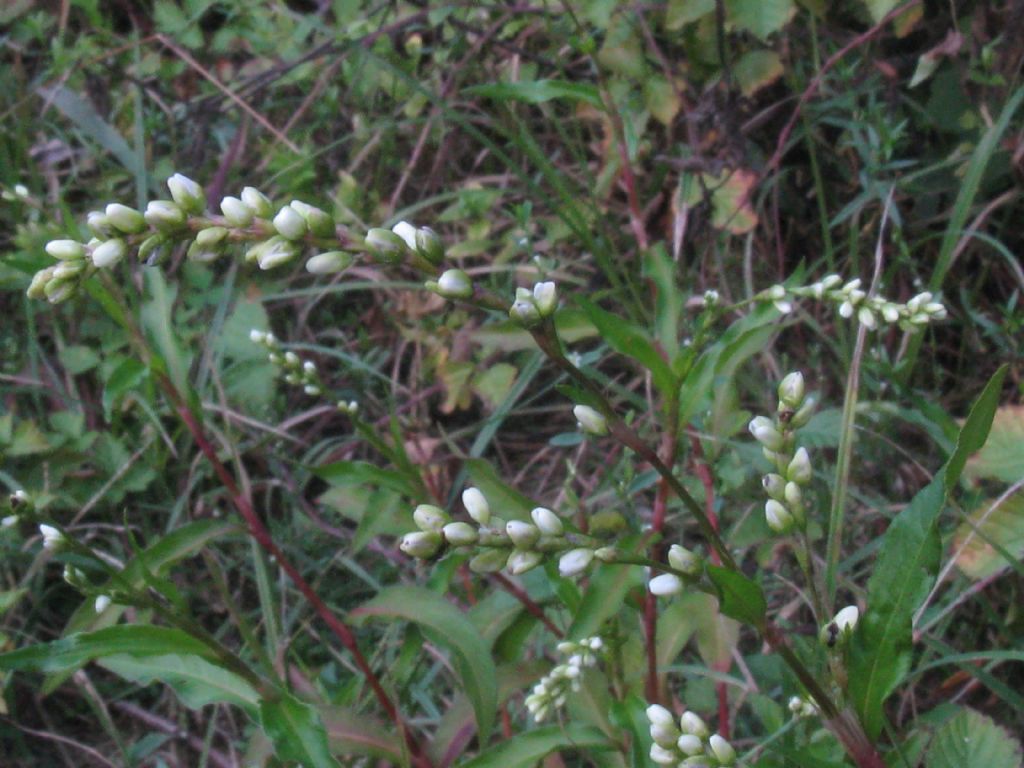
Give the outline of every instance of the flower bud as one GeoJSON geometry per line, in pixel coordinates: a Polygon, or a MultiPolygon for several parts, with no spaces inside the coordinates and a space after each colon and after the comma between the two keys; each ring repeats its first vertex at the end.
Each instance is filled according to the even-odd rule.
{"type": "Polygon", "coordinates": [[[675,720],[674,715],[666,708],[657,704],[652,704],[646,710],[646,716],[652,725],[675,725],[675,720]]]}
{"type": "Polygon", "coordinates": [[[309,230],[307,222],[293,206],[290,205],[282,207],[273,220],[273,226],[280,235],[290,240],[297,240],[303,238],[309,230]]]}
{"type": "Polygon", "coordinates": [[[138,254],[139,261],[144,263],[148,266],[154,266],[162,262],[167,254],[169,242],[166,236],[160,233],[157,233],[145,239],[139,247],[138,254]]]}
{"type": "Polygon", "coordinates": [[[106,241],[100,244],[93,249],[91,256],[92,263],[98,268],[107,268],[113,266],[123,258],[127,251],[127,246],[124,240],[117,238],[106,241]]]}
{"type": "Polygon", "coordinates": [[[617,562],[619,558],[619,551],[613,546],[600,547],[594,551],[594,557],[602,562],[609,563],[617,562]]]}
{"type": "Polygon", "coordinates": [[[573,407],[573,413],[577,421],[580,428],[585,432],[598,436],[607,435],[609,431],[607,421],[604,415],[590,406],[580,404],[573,407]]]}
{"type": "Polygon", "coordinates": [[[670,596],[678,594],[682,592],[685,585],[679,577],[673,574],[662,574],[650,580],[648,587],[651,593],[657,596],[670,596]]]}
{"type": "Polygon", "coordinates": [[[227,223],[233,227],[240,228],[246,228],[251,224],[254,218],[254,211],[239,198],[231,196],[227,196],[220,202],[220,208],[227,223]]]}
{"type": "Polygon", "coordinates": [[[227,228],[214,226],[198,231],[194,242],[190,246],[186,255],[188,259],[202,263],[209,263],[220,257],[224,252],[227,245],[224,241],[228,233],[227,228]]]}
{"type": "Polygon", "coordinates": [[[702,739],[692,734],[687,733],[679,736],[676,742],[676,747],[684,754],[688,756],[694,756],[704,754],[704,744],[702,739]]]}
{"type": "Polygon", "coordinates": [[[96,614],[102,613],[111,605],[112,601],[110,597],[106,595],[100,595],[96,597],[94,606],[96,614]]]}
{"type": "Polygon", "coordinates": [[[470,298],[473,294],[473,288],[471,280],[467,273],[460,269],[449,269],[442,274],[436,283],[436,287],[431,286],[435,292],[447,299],[463,299],[470,298]]]}
{"type": "Polygon", "coordinates": [[[86,267],[86,261],[83,259],[72,261],[62,261],[54,266],[53,279],[58,280],[65,280],[75,277],[83,272],[86,267]]]}
{"type": "Polygon", "coordinates": [[[507,550],[501,549],[488,549],[473,557],[469,562],[469,569],[475,573],[481,574],[494,573],[501,570],[507,563],[508,555],[507,550]]]}
{"type": "Polygon", "coordinates": [[[263,244],[263,248],[255,255],[261,270],[268,270],[287,263],[294,259],[298,255],[299,250],[296,244],[282,236],[275,236],[263,244]]]}
{"type": "Polygon", "coordinates": [[[160,231],[172,231],[180,228],[185,224],[186,218],[185,211],[177,204],[171,201],[161,200],[155,200],[149,202],[143,215],[144,220],[152,227],[160,231]]]}
{"type": "Polygon", "coordinates": [[[525,573],[541,564],[543,557],[541,553],[516,549],[508,556],[507,563],[507,568],[512,575],[520,575],[525,573]]]}
{"type": "Polygon", "coordinates": [[[829,623],[822,628],[819,637],[822,643],[831,648],[843,643],[853,632],[859,619],[859,609],[853,604],[840,610],[829,623]]]}
{"type": "Polygon", "coordinates": [[[762,478],[762,484],[765,491],[770,498],[780,501],[784,499],[784,495],[786,480],[781,475],[774,473],[769,473],[762,478]]]}
{"type": "Polygon", "coordinates": [[[710,730],[703,720],[698,715],[691,711],[686,711],[680,718],[680,727],[683,732],[697,737],[701,739],[707,739],[710,734],[710,730]]]}
{"type": "Polygon", "coordinates": [[[206,203],[206,198],[204,190],[198,183],[177,172],[167,180],[167,185],[174,201],[186,212],[192,214],[201,214],[205,211],[206,203]]]}
{"type": "Polygon", "coordinates": [[[538,324],[542,318],[541,314],[534,301],[532,295],[529,291],[524,291],[525,295],[519,292],[525,289],[521,289],[517,291],[517,297],[509,311],[510,318],[518,324],[525,328],[530,328],[538,324]]]}
{"type": "Polygon", "coordinates": [[[401,221],[392,227],[391,231],[402,239],[406,245],[411,250],[416,250],[416,228],[408,222],[401,221]]]}
{"type": "Polygon", "coordinates": [[[416,558],[425,559],[431,558],[439,551],[442,544],[442,539],[439,533],[431,531],[420,531],[405,534],[399,548],[406,554],[416,558]]]}
{"type": "Polygon", "coordinates": [[[323,275],[340,273],[349,267],[353,261],[351,254],[341,251],[330,251],[313,256],[306,263],[306,267],[307,271],[313,274],[323,275]]]}
{"type": "Polygon", "coordinates": [[[115,228],[126,234],[136,234],[142,231],[146,228],[146,221],[142,214],[137,210],[119,203],[111,203],[106,207],[105,212],[108,219],[115,228]]]}
{"type": "Polygon", "coordinates": [[[249,186],[243,189],[240,196],[242,201],[253,213],[257,217],[265,219],[269,217],[273,211],[273,206],[269,198],[256,188],[249,186]]]}
{"type": "Polygon", "coordinates": [[[421,257],[433,265],[437,266],[444,260],[445,250],[442,240],[433,230],[428,227],[422,227],[416,230],[415,241],[415,250],[421,257]]]}
{"type": "Polygon", "coordinates": [[[774,452],[778,452],[784,448],[785,442],[783,435],[777,430],[772,420],[764,416],[757,416],[749,423],[748,428],[753,437],[766,448],[774,452]]]}
{"type": "Polygon", "coordinates": [[[390,230],[382,228],[372,228],[366,233],[365,244],[373,257],[386,264],[394,264],[401,261],[407,251],[407,246],[404,239],[390,230]]]}
{"type": "Polygon", "coordinates": [[[45,249],[48,254],[56,259],[64,261],[72,261],[84,259],[86,253],[84,245],[74,240],[66,239],[52,240],[46,244],[45,249]]]}
{"type": "Polygon", "coordinates": [[[68,300],[76,294],[78,289],[78,283],[73,279],[58,279],[54,278],[49,280],[45,285],[44,290],[45,296],[49,303],[56,305],[68,300]]]}
{"type": "Polygon", "coordinates": [[[792,528],[794,521],[792,515],[786,507],[776,500],[772,499],[767,502],[765,506],[765,512],[767,524],[772,531],[778,534],[785,534],[792,528]]]}
{"type": "Polygon", "coordinates": [[[40,300],[46,298],[46,286],[53,278],[56,266],[52,266],[35,273],[26,292],[28,298],[40,300]]]}
{"type": "Polygon", "coordinates": [[[542,282],[536,284],[533,289],[533,301],[541,317],[547,317],[553,314],[558,302],[556,286],[554,282],[542,282]]]}
{"type": "Polygon", "coordinates": [[[804,404],[792,416],[789,421],[789,425],[791,429],[798,429],[806,425],[810,420],[813,415],[817,405],[817,399],[813,395],[805,397],[804,404]]]}
{"type": "Polygon", "coordinates": [[[703,559],[695,553],[677,544],[673,544],[670,548],[668,554],[668,561],[671,567],[691,577],[699,577],[703,572],[703,559]]]}
{"type": "Polygon", "coordinates": [[[784,491],[784,500],[789,509],[795,509],[802,506],[802,494],[799,485],[791,481],[786,484],[784,491]]]}
{"type": "Polygon", "coordinates": [[[562,521],[552,510],[542,507],[536,507],[531,512],[531,516],[536,526],[542,534],[550,536],[561,536],[564,532],[564,527],[562,521]]]}
{"type": "Polygon", "coordinates": [[[867,307],[861,307],[857,314],[859,323],[869,330],[874,330],[877,326],[877,321],[872,310],[867,307]]]}
{"type": "Polygon", "coordinates": [[[653,762],[659,765],[675,765],[677,761],[677,757],[673,751],[654,743],[651,747],[650,752],[650,757],[653,762]]]}
{"type": "Polygon", "coordinates": [[[112,224],[104,213],[99,211],[92,211],[87,214],[86,222],[89,229],[96,237],[105,239],[111,236],[112,232],[112,224]]]}
{"type": "Polygon", "coordinates": [[[658,745],[667,749],[670,749],[676,745],[676,741],[679,736],[679,731],[674,722],[670,722],[665,724],[652,724],[649,729],[652,740],[658,745]]]}
{"type": "Polygon", "coordinates": [[[469,524],[465,522],[453,522],[445,525],[442,530],[442,534],[449,545],[454,546],[468,546],[476,543],[479,537],[477,530],[469,524]]]}
{"type": "Polygon", "coordinates": [[[436,506],[427,504],[421,504],[416,507],[413,514],[414,522],[421,531],[427,531],[440,532],[442,529],[450,520],[449,516],[443,510],[436,506]]]}
{"type": "Polygon", "coordinates": [[[484,495],[478,488],[471,487],[464,490],[462,494],[462,500],[463,504],[471,518],[481,526],[486,526],[490,520],[491,515],[488,503],[484,495]]]}
{"type": "Polygon", "coordinates": [[[787,470],[787,476],[792,483],[796,483],[802,485],[809,483],[812,477],[812,470],[807,450],[803,447],[799,447],[795,453],[793,458],[789,464],[787,470]]]}
{"type": "Polygon", "coordinates": [[[581,573],[587,569],[595,556],[594,550],[587,548],[576,548],[568,551],[561,556],[558,564],[559,572],[562,577],[571,577],[581,573]]]}
{"type": "Polygon", "coordinates": [[[20,518],[16,515],[10,515],[3,517],[0,521],[0,528],[9,528],[17,524],[20,518]]]}
{"type": "Polygon", "coordinates": [[[805,385],[802,373],[796,371],[788,374],[780,383],[778,389],[778,394],[780,402],[793,409],[798,408],[802,403],[805,392],[805,385]]]}
{"type": "Polygon", "coordinates": [[[51,526],[44,524],[39,524],[39,531],[43,538],[43,545],[44,549],[52,551],[57,551],[64,545],[65,541],[64,535],[57,529],[51,526]]]}
{"type": "Polygon", "coordinates": [[[507,523],[505,528],[508,535],[517,549],[524,550],[530,550],[536,543],[540,536],[540,530],[535,526],[527,522],[516,520],[512,520],[507,523]]]}
{"type": "Polygon", "coordinates": [[[716,733],[710,736],[709,745],[712,752],[721,766],[733,766],[736,760],[736,752],[729,742],[716,733]]]}

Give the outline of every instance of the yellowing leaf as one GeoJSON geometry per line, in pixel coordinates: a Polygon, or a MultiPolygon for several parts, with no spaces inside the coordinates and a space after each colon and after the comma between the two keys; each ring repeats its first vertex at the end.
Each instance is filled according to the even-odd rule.
{"type": "Polygon", "coordinates": [[[993,510],[994,501],[983,502],[958,528],[952,543],[958,568],[968,577],[977,580],[985,578],[1009,566],[1007,559],[995,548],[994,543],[1017,558],[1024,556],[1024,492],[1017,492],[993,510]]]}
{"type": "Polygon", "coordinates": [[[643,91],[646,108],[658,121],[665,125],[670,124],[675,118],[681,108],[682,104],[679,94],[671,83],[663,77],[654,76],[646,78],[643,91]]]}
{"type": "Polygon", "coordinates": [[[755,50],[745,54],[735,63],[734,72],[744,96],[751,96],[759,90],[775,82],[784,72],[782,61],[776,52],[768,50],[755,50]]]}
{"type": "Polygon", "coordinates": [[[725,171],[717,178],[709,175],[705,175],[705,183],[712,192],[713,225],[720,229],[725,229],[734,234],[745,234],[755,227],[758,220],[750,201],[753,189],[757,180],[757,174],[743,168],[730,171],[725,171]]]}
{"type": "Polygon", "coordinates": [[[990,478],[1012,484],[1024,476],[1024,406],[1003,406],[997,410],[987,439],[982,448],[967,461],[964,474],[968,479],[990,478]]]}

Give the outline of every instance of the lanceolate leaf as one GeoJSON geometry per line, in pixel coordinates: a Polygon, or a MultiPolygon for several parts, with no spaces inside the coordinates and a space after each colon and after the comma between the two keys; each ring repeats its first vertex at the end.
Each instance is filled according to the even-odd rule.
{"type": "Polygon", "coordinates": [[[272,699],[266,699],[261,702],[259,711],[261,726],[273,743],[276,754],[282,760],[297,762],[306,768],[334,768],[339,765],[330,752],[327,735],[323,722],[317,709],[284,692],[272,699]]]}
{"type": "Polygon", "coordinates": [[[616,747],[598,728],[571,723],[564,725],[552,725],[521,733],[492,747],[473,759],[461,764],[461,768],[524,768],[534,765],[545,756],[559,749],[589,749],[593,750],[610,749],[616,747]]]}
{"type": "Polygon", "coordinates": [[[948,492],[955,487],[968,456],[984,444],[997,408],[1000,390],[1006,371],[1005,366],[997,371],[976,401],[958,437],[955,449],[945,466],[893,521],[887,531],[868,589],[868,609],[852,637],[849,656],[849,694],[870,738],[877,738],[882,729],[884,701],[904,677],[911,662],[912,617],[933,585],[941,558],[941,543],[936,525],[948,492]]]}
{"type": "Polygon", "coordinates": [[[621,608],[627,591],[639,582],[640,570],[631,566],[602,564],[597,567],[589,583],[573,622],[567,634],[570,639],[578,639],[594,635],[606,620],[617,613],[621,608]]]}
{"type": "Polygon", "coordinates": [[[189,654],[208,659],[214,658],[211,649],[197,639],[178,629],[144,625],[120,625],[86,633],[75,634],[52,642],[30,646],[0,655],[0,669],[56,672],[76,668],[94,659],[121,654],[138,657],[165,654],[189,654]]]}
{"type": "Polygon", "coordinates": [[[228,671],[197,656],[177,653],[152,656],[134,656],[126,654],[118,654],[100,659],[99,664],[126,679],[145,684],[160,681],[170,686],[181,700],[190,708],[197,709],[215,702],[223,702],[239,706],[254,716],[259,703],[259,694],[248,682],[238,675],[228,671]]]}
{"type": "Polygon", "coordinates": [[[725,615],[747,624],[758,627],[765,623],[766,603],[762,590],[758,584],[741,574],[723,567],[708,565],[707,570],[709,578],[715,585],[719,593],[720,610],[725,615]]]}
{"type": "Polygon", "coordinates": [[[474,86],[464,89],[464,93],[492,98],[501,101],[512,100],[535,104],[542,103],[556,99],[565,99],[571,101],[581,101],[599,109],[604,109],[597,87],[589,84],[555,80],[543,79],[542,80],[488,84],[474,86]]]}
{"type": "Polygon", "coordinates": [[[495,668],[486,643],[472,623],[455,607],[439,595],[424,588],[399,586],[381,591],[375,598],[354,611],[351,616],[375,616],[401,619],[415,623],[423,627],[431,641],[450,648],[454,653],[453,661],[473,706],[481,742],[485,744],[490,734],[497,705],[497,689],[495,668]]]}

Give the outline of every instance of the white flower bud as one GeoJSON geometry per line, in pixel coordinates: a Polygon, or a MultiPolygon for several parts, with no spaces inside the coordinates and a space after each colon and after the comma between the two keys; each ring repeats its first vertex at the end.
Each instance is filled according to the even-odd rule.
{"type": "Polygon", "coordinates": [[[66,239],[52,240],[46,244],[45,249],[48,254],[54,258],[64,261],[72,261],[84,259],[86,253],[84,245],[74,240],[66,239]]]}
{"type": "Polygon", "coordinates": [[[199,184],[180,173],[176,173],[167,180],[167,185],[174,201],[187,212],[193,214],[200,214],[204,212],[206,205],[206,198],[205,193],[199,184]]]}
{"type": "Polygon", "coordinates": [[[792,302],[787,300],[782,300],[778,301],[774,301],[773,305],[781,314],[786,315],[790,314],[793,310],[794,306],[792,302]]]}
{"type": "Polygon", "coordinates": [[[898,322],[900,316],[898,307],[888,302],[881,307],[881,313],[885,322],[892,324],[898,322]]]}
{"type": "Polygon", "coordinates": [[[353,260],[352,256],[348,253],[341,251],[330,251],[313,256],[306,263],[306,268],[309,273],[321,275],[340,273],[346,269],[352,264],[353,260]]]}
{"type": "Polygon", "coordinates": [[[440,264],[443,260],[445,255],[445,251],[443,243],[440,237],[433,230],[428,227],[422,227],[416,230],[415,239],[415,250],[420,256],[430,263],[436,266],[440,264]]]}
{"type": "Polygon", "coordinates": [[[289,240],[297,240],[303,238],[309,230],[306,220],[293,206],[289,205],[281,208],[273,220],[273,226],[278,233],[289,240]]]}
{"type": "Polygon", "coordinates": [[[805,392],[805,385],[803,376],[801,372],[797,371],[788,374],[780,383],[778,389],[778,395],[780,402],[791,408],[796,409],[802,404],[805,392]]]}
{"type": "Polygon", "coordinates": [[[675,746],[677,738],[680,736],[679,731],[674,722],[664,724],[652,724],[650,727],[650,734],[653,741],[660,746],[669,749],[675,746]]]}
{"type": "Polygon", "coordinates": [[[799,508],[802,504],[802,494],[799,485],[791,481],[786,484],[784,491],[784,499],[787,506],[791,509],[799,508]]]}
{"type": "Polygon", "coordinates": [[[544,534],[550,536],[561,536],[564,532],[564,527],[561,520],[552,510],[542,507],[536,507],[531,512],[531,516],[538,529],[544,534]]]}
{"type": "Polygon", "coordinates": [[[683,732],[697,737],[701,739],[707,739],[710,734],[710,731],[706,724],[698,715],[691,711],[686,711],[680,718],[680,727],[683,732]]]}
{"type": "Polygon", "coordinates": [[[701,575],[703,571],[703,561],[697,554],[677,544],[673,544],[670,548],[668,554],[668,561],[671,567],[692,577],[697,577],[701,575]]]}
{"type": "Polygon", "coordinates": [[[558,302],[556,286],[555,282],[541,282],[534,285],[532,296],[534,303],[541,317],[547,317],[553,314],[558,302]]]}
{"type": "Polygon", "coordinates": [[[297,256],[299,251],[296,244],[282,236],[276,236],[265,242],[257,252],[256,258],[261,270],[269,270],[292,261],[297,256]]]}
{"type": "Polygon", "coordinates": [[[778,301],[784,299],[787,294],[786,287],[780,284],[776,284],[766,291],[766,294],[768,298],[774,301],[778,301]]]}
{"type": "Polygon", "coordinates": [[[602,562],[611,563],[618,561],[618,550],[612,546],[604,546],[594,551],[594,557],[602,562]]]}
{"type": "Polygon", "coordinates": [[[732,766],[736,760],[736,752],[729,742],[716,733],[710,736],[709,745],[712,752],[721,766],[732,766]]]}
{"type": "Polygon", "coordinates": [[[762,478],[762,484],[765,491],[770,498],[781,501],[784,497],[786,481],[781,475],[773,473],[769,473],[762,478]]]}
{"type": "Polygon", "coordinates": [[[845,319],[849,319],[854,313],[854,308],[853,304],[849,301],[843,301],[840,306],[838,311],[841,317],[845,319]]]}
{"type": "Polygon", "coordinates": [[[3,517],[0,521],[0,527],[4,528],[8,528],[13,526],[17,524],[20,518],[16,515],[10,515],[3,517]]]}
{"type": "Polygon", "coordinates": [[[568,551],[561,556],[558,564],[559,572],[562,577],[571,577],[580,574],[588,568],[595,556],[594,550],[587,548],[576,548],[568,551]]]}
{"type": "Polygon", "coordinates": [[[431,531],[420,531],[405,534],[399,548],[406,554],[416,558],[425,559],[432,557],[440,550],[442,539],[439,533],[431,531]]]}
{"type": "Polygon", "coordinates": [[[836,614],[833,620],[841,632],[853,631],[859,619],[859,608],[855,605],[851,605],[843,608],[836,614]]]}
{"type": "Polygon", "coordinates": [[[858,311],[858,322],[869,330],[874,330],[877,326],[877,321],[873,312],[868,307],[861,307],[858,311]]]}
{"type": "Polygon", "coordinates": [[[585,432],[598,436],[607,435],[609,430],[606,418],[597,410],[589,406],[580,404],[573,407],[573,413],[581,429],[585,432]]]}
{"type": "Polygon", "coordinates": [[[111,605],[112,601],[110,597],[106,595],[100,595],[96,597],[94,606],[96,614],[102,613],[111,605]]]}
{"type": "Polygon", "coordinates": [[[467,273],[460,269],[448,269],[439,278],[434,289],[441,296],[448,299],[465,299],[472,296],[474,289],[470,278],[467,273]]]}
{"type": "Polygon", "coordinates": [[[43,290],[46,298],[50,303],[55,305],[66,301],[74,296],[78,289],[77,283],[72,279],[50,279],[45,285],[43,290]]]}
{"type": "Polygon", "coordinates": [[[538,540],[540,536],[540,530],[535,526],[527,522],[516,520],[511,520],[506,525],[506,532],[517,549],[526,550],[531,549],[538,540]]]}
{"type": "Polygon", "coordinates": [[[810,420],[816,410],[817,402],[816,398],[812,395],[805,398],[804,403],[789,420],[789,425],[791,429],[798,429],[806,425],[810,420]]]}
{"type": "Polygon", "coordinates": [[[44,524],[39,524],[39,531],[43,538],[43,546],[45,550],[55,551],[61,548],[65,541],[62,533],[57,529],[51,526],[44,524]]]}
{"type": "Polygon", "coordinates": [[[416,507],[413,514],[414,522],[421,531],[426,531],[439,532],[450,520],[449,516],[443,510],[436,506],[427,504],[421,504],[416,507]]]}
{"type": "Polygon", "coordinates": [[[508,554],[506,550],[502,549],[488,549],[472,558],[469,563],[470,570],[479,574],[494,573],[501,570],[507,563],[508,554]]]}
{"type": "Polygon", "coordinates": [[[97,211],[88,212],[86,223],[91,232],[98,238],[108,238],[112,233],[112,224],[103,212],[97,211]]]}
{"type": "Polygon", "coordinates": [[[470,487],[463,491],[462,496],[462,500],[463,504],[471,518],[481,526],[486,526],[490,520],[491,515],[488,503],[484,495],[478,488],[470,487]]]}
{"type": "Polygon", "coordinates": [[[525,573],[541,564],[543,557],[541,553],[516,549],[508,556],[507,563],[507,568],[512,575],[520,575],[525,573]]]}
{"type": "Polygon", "coordinates": [[[106,207],[105,212],[107,218],[114,227],[124,233],[129,234],[136,234],[142,231],[146,228],[146,221],[142,213],[130,207],[117,203],[111,203],[106,207]]]}
{"type": "Polygon", "coordinates": [[[674,725],[675,721],[674,715],[665,707],[657,704],[652,704],[646,710],[646,715],[649,721],[653,725],[674,725]]]}
{"type": "Polygon", "coordinates": [[[524,328],[529,328],[538,324],[542,318],[540,312],[530,294],[530,298],[517,298],[512,305],[509,311],[510,318],[524,328]]]}
{"type": "Polygon", "coordinates": [[[677,757],[674,751],[665,748],[655,743],[651,745],[650,753],[650,757],[652,761],[659,765],[675,765],[677,761],[677,757]]]}
{"type": "Polygon", "coordinates": [[[185,211],[177,204],[171,201],[161,200],[149,201],[143,216],[146,222],[152,227],[160,231],[171,231],[179,228],[184,225],[186,218],[185,211]]]}
{"type": "Polygon", "coordinates": [[[754,438],[770,451],[777,452],[783,449],[785,445],[785,441],[783,436],[777,429],[771,419],[764,416],[757,416],[749,422],[748,429],[754,438]]]}
{"type": "Polygon", "coordinates": [[[127,246],[123,239],[117,238],[106,241],[100,244],[93,249],[91,256],[92,263],[98,268],[107,268],[112,266],[119,262],[127,254],[127,246]]]}
{"type": "Polygon", "coordinates": [[[269,198],[256,188],[250,186],[243,189],[240,196],[243,203],[253,212],[255,216],[262,218],[268,218],[273,210],[273,206],[269,198]]]}
{"type": "Polygon", "coordinates": [[[446,541],[452,546],[467,546],[476,543],[479,536],[477,530],[469,524],[465,522],[453,522],[445,525],[442,529],[442,533],[446,541]]]}
{"type": "Polygon", "coordinates": [[[85,270],[87,262],[83,259],[72,261],[63,261],[54,266],[53,271],[53,279],[58,280],[68,279],[77,276],[85,270]]]}
{"type": "Polygon", "coordinates": [[[800,447],[796,451],[788,466],[786,474],[787,478],[791,481],[803,485],[809,483],[812,478],[812,469],[808,453],[805,447],[800,447]]]}
{"type": "Polygon", "coordinates": [[[772,531],[778,534],[785,534],[792,528],[794,521],[792,515],[786,507],[776,500],[772,499],[767,502],[765,506],[765,512],[767,524],[772,531]]]}
{"type": "Polygon", "coordinates": [[[239,198],[231,196],[227,196],[220,202],[220,208],[227,223],[236,228],[246,228],[251,224],[254,218],[254,211],[239,198]]]}
{"type": "Polygon", "coordinates": [[[391,231],[402,239],[410,250],[416,250],[417,246],[416,239],[416,227],[405,221],[401,221],[392,227],[391,231]]]}
{"type": "Polygon", "coordinates": [[[648,587],[651,593],[657,596],[672,596],[682,592],[685,585],[679,577],[673,574],[662,574],[650,580],[648,587]]]}
{"type": "Polygon", "coordinates": [[[704,744],[702,739],[692,734],[687,733],[679,736],[676,742],[677,748],[684,754],[688,756],[696,756],[704,753],[704,744]]]}
{"type": "Polygon", "coordinates": [[[387,229],[381,228],[372,228],[366,233],[365,244],[373,256],[383,262],[389,264],[396,263],[402,259],[407,250],[406,244],[402,237],[387,229]]]}
{"type": "Polygon", "coordinates": [[[250,341],[254,343],[261,344],[266,340],[266,334],[262,331],[258,329],[251,329],[249,335],[250,341]]]}

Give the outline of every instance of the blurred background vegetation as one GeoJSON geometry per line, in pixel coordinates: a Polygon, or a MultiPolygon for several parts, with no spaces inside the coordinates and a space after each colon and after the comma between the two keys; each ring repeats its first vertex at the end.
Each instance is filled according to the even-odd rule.
{"type": "MultiPolygon", "coordinates": [[[[1024,1],[714,0],[440,3],[202,0],[8,0],[0,10],[3,82],[0,98],[0,486],[37,493],[40,507],[118,562],[188,522],[219,516],[225,495],[101,304],[84,299],[53,307],[23,297],[32,273],[50,263],[43,244],[68,232],[86,237],[84,213],[114,200],[133,205],[164,195],[162,182],[177,170],[205,184],[211,202],[253,184],[278,200],[303,199],[360,228],[408,220],[436,228],[474,279],[504,295],[544,275],[645,327],[652,327],[651,269],[670,264],[680,303],[714,288],[732,303],[793,275],[810,280],[831,272],[870,279],[885,199],[893,200],[882,275],[887,296],[904,301],[922,289],[940,291],[952,317],[908,346],[897,332],[880,334],[865,361],[845,591],[860,595],[877,534],[940,462],[970,401],[999,364],[1011,364],[994,447],[972,463],[966,504],[944,522],[951,552],[969,514],[1024,474],[1022,391],[1024,204],[1024,1]]],[[[249,329],[269,329],[320,367],[334,399],[356,400],[442,502],[468,482],[564,507],[619,510],[637,527],[646,519],[653,477],[620,453],[604,455],[580,440],[553,371],[543,368],[527,334],[500,318],[472,314],[370,266],[325,285],[299,269],[267,276],[237,262],[198,266],[176,255],[159,271],[134,265],[123,273],[151,343],[188,378],[215,436],[277,538],[339,610],[359,605],[384,585],[427,575],[394,551],[392,537],[406,530],[410,497],[392,460],[358,437],[332,407],[279,384],[249,329]],[[343,460],[346,470],[324,478],[310,468],[343,460]]],[[[4,765],[201,765],[270,764],[267,746],[224,706],[189,712],[168,692],[88,668],[43,688],[30,676],[0,677],[0,754],[4,765]]],[[[764,412],[780,374],[801,368],[825,404],[812,432],[823,457],[834,447],[853,333],[825,308],[806,307],[810,323],[786,328],[737,370],[716,407],[694,416],[693,431],[714,466],[722,523],[756,568],[774,569],[777,556],[754,509],[759,487],[743,428],[750,412],[764,412]]],[[[273,564],[240,535],[207,550],[174,580],[206,628],[238,644],[233,613],[245,614],[294,685],[356,713],[367,694],[273,564]]],[[[929,609],[921,659],[981,648],[1022,648],[1023,504],[1014,504],[986,534],[1018,559],[1013,569],[989,546],[968,550],[929,609]]],[[[14,647],[58,637],[82,600],[46,562],[31,531],[0,532],[0,644],[14,647]]],[[[1018,734],[1024,726],[1021,665],[991,664],[922,674],[891,711],[902,725],[948,698],[970,704],[1018,734]]],[[[421,656],[415,630],[361,628],[403,706],[426,729],[442,723],[450,676],[440,662],[421,656]]],[[[569,304],[560,329],[621,402],[643,414],[650,384],[612,356],[586,315],[569,304]]],[[[491,605],[496,657],[509,663],[536,657],[535,620],[513,601],[491,605]]],[[[737,702],[734,741],[749,746],[778,716],[766,695],[737,702]]],[[[697,675],[678,690],[690,707],[714,709],[713,679],[697,675]]],[[[479,601],[453,567],[438,566],[429,583],[479,601]]],[[[719,637],[722,648],[688,650],[690,664],[707,669],[738,640],[719,637]]],[[[522,708],[513,706],[508,721],[523,728],[522,708]]],[[[519,687],[538,675],[526,664],[519,687]]]]}

